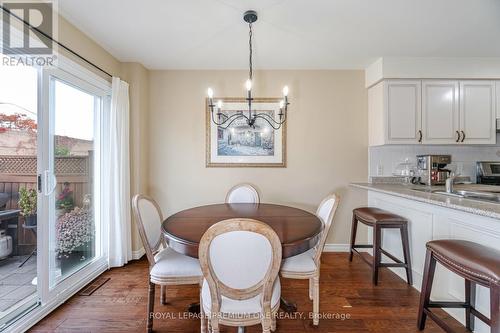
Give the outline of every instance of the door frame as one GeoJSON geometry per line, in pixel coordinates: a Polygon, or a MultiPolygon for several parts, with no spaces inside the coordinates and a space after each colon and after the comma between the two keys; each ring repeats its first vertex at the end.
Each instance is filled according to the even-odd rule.
{"type": "MultiPolygon", "coordinates": [[[[101,125],[104,121],[106,101],[110,98],[111,87],[108,81],[104,83],[100,80],[96,80],[95,73],[91,76],[80,69],[64,62],[58,64],[58,68],[44,69],[40,71],[40,83],[41,99],[39,103],[39,124],[38,139],[40,143],[38,151],[38,174],[42,181],[38,198],[39,206],[39,221],[43,221],[39,226],[37,241],[39,252],[39,257],[37,262],[38,278],[37,286],[42,306],[52,302],[67,299],[67,291],[81,281],[90,282],[94,277],[94,272],[103,271],[108,268],[107,250],[107,238],[105,232],[100,234],[99,240],[96,244],[96,258],[81,268],[72,273],[51,288],[50,284],[51,253],[51,227],[54,223],[50,219],[55,207],[54,197],[50,195],[52,184],[54,165],[54,149],[52,139],[54,135],[54,89],[56,80],[63,82],[80,90],[100,98],[99,109],[94,120],[95,134],[96,144],[100,146],[100,154],[95,154],[96,178],[101,179],[102,162],[99,155],[101,155],[103,143],[101,139],[103,130],[101,125]]],[[[93,191],[94,203],[101,215],[96,217],[100,228],[96,228],[96,233],[103,232],[101,202],[101,188],[99,187],[93,191]]],[[[100,181],[95,182],[100,186],[100,181]]]]}

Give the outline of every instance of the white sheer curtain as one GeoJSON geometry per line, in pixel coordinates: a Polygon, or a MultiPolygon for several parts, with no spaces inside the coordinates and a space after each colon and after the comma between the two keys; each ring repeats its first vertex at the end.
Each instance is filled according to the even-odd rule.
{"type": "Polygon", "coordinates": [[[105,223],[108,223],[108,236],[109,234],[108,246],[109,266],[112,267],[122,266],[132,259],[131,230],[130,180],[129,127],[129,86],[127,82],[123,81],[116,77],[113,77],[112,84],[112,93],[108,132],[109,136],[109,155],[110,159],[108,168],[106,190],[110,191],[105,195],[109,204],[109,218],[105,219],[105,223]]]}

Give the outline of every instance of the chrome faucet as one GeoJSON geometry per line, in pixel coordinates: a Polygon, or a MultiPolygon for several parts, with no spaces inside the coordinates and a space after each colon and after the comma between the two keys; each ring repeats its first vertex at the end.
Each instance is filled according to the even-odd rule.
{"type": "Polygon", "coordinates": [[[456,177],[454,173],[452,172],[451,172],[445,182],[445,189],[447,193],[453,193],[454,191],[454,185],[455,177],[456,177]]]}

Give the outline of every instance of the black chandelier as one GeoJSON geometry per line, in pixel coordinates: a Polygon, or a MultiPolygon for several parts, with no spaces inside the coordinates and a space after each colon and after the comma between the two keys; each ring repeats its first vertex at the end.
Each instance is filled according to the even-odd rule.
{"type": "Polygon", "coordinates": [[[229,127],[236,120],[244,118],[248,126],[255,128],[255,123],[257,119],[264,119],[273,129],[278,130],[286,120],[287,110],[289,104],[288,99],[288,93],[289,89],[286,85],[283,89],[283,98],[280,102],[279,107],[280,110],[278,114],[280,120],[278,120],[266,113],[257,113],[257,111],[252,109],[252,81],[253,77],[252,48],[252,24],[257,21],[258,16],[256,12],[252,10],[245,12],[243,17],[245,22],[247,22],[249,26],[249,77],[245,84],[247,91],[247,95],[246,99],[248,106],[248,110],[238,110],[235,114],[228,116],[222,112],[223,101],[218,99],[217,104],[214,104],[213,97],[214,93],[212,89],[208,87],[208,99],[212,122],[217,125],[225,129],[229,127]],[[214,115],[214,111],[216,110],[217,120],[214,115]],[[248,111],[248,115],[244,114],[248,111]]]}

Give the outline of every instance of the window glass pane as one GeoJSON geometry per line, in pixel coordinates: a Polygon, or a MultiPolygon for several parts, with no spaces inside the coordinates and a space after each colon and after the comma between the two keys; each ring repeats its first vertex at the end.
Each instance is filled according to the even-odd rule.
{"type": "Polygon", "coordinates": [[[94,157],[96,153],[96,144],[94,135],[95,123],[95,117],[100,99],[62,81],[54,80],[53,88],[54,92],[53,113],[54,119],[53,142],[54,146],[53,157],[53,165],[56,183],[53,201],[55,210],[53,216],[54,220],[51,247],[51,287],[92,261],[96,256],[96,227],[93,201],[94,183],[94,157]]]}
{"type": "Polygon", "coordinates": [[[25,66],[4,66],[0,64],[0,327],[28,307],[38,301],[37,290],[37,200],[36,183],[37,167],[37,74],[36,68],[25,66]]]}

